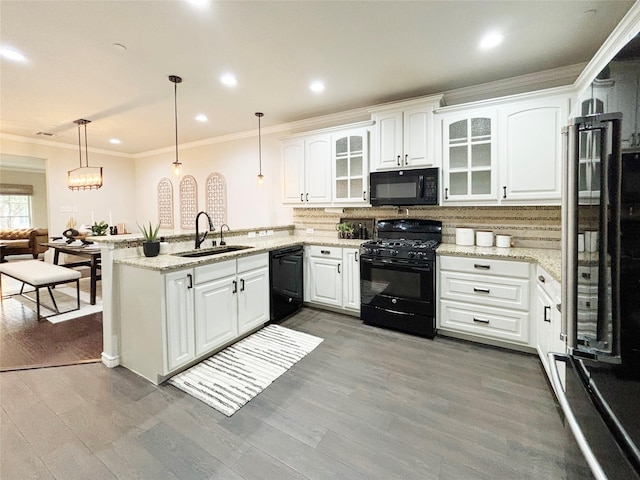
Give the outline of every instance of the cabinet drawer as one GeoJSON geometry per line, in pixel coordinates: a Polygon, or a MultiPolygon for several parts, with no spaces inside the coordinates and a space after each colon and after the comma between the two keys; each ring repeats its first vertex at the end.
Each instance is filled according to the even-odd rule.
{"type": "Polygon", "coordinates": [[[441,300],[441,309],[440,328],[455,331],[522,344],[529,344],[529,313],[481,306],[471,306],[461,303],[441,300]]]}
{"type": "Polygon", "coordinates": [[[260,254],[252,255],[244,257],[237,258],[237,272],[241,273],[259,268],[268,267],[269,265],[269,260],[268,253],[264,253],[260,254]]]}
{"type": "Polygon", "coordinates": [[[523,278],[529,278],[529,263],[503,260],[472,257],[444,256],[440,256],[440,264],[441,270],[449,270],[481,274],[505,276],[523,278]]]}
{"type": "Polygon", "coordinates": [[[530,304],[529,281],[523,279],[494,277],[488,275],[466,274],[457,272],[441,271],[440,279],[441,297],[448,299],[477,304],[527,310],[530,304]]]}
{"type": "Polygon", "coordinates": [[[551,299],[557,299],[560,295],[560,284],[543,269],[539,265],[536,268],[536,279],[537,283],[545,292],[551,299]]]}
{"type": "Polygon", "coordinates": [[[342,247],[317,246],[312,246],[314,245],[308,247],[309,249],[310,256],[316,257],[342,259],[342,247]]]}
{"type": "Polygon", "coordinates": [[[195,267],[195,284],[199,284],[203,283],[227,276],[236,274],[236,260],[228,260],[226,261],[204,265],[195,267]]]}

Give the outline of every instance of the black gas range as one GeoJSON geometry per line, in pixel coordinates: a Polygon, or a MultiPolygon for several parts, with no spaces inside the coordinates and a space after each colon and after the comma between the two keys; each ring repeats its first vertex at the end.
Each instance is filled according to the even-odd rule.
{"type": "Polygon", "coordinates": [[[362,245],[360,250],[361,306],[361,318],[365,324],[389,328],[431,338],[436,335],[435,317],[436,305],[435,292],[435,255],[442,236],[442,225],[439,221],[419,219],[392,219],[378,221],[376,226],[377,238],[362,245]]]}

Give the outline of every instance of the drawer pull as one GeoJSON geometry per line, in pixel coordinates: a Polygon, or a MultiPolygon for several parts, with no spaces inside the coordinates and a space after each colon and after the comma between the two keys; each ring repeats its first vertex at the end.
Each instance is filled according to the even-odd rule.
{"type": "Polygon", "coordinates": [[[474,293],[490,294],[490,289],[478,288],[474,287],[474,293]]]}
{"type": "Polygon", "coordinates": [[[591,278],[591,274],[586,272],[581,274],[582,278],[586,279],[590,279],[591,278]]]}
{"type": "Polygon", "coordinates": [[[551,321],[551,317],[550,313],[551,307],[549,306],[544,306],[544,321],[550,323],[551,321]]]}
{"type": "Polygon", "coordinates": [[[321,250],[321,254],[328,255],[332,254],[331,253],[329,250],[321,250]]]}
{"type": "Polygon", "coordinates": [[[474,264],[474,268],[479,269],[485,270],[489,270],[491,267],[490,265],[480,264],[474,264]]]}
{"type": "Polygon", "coordinates": [[[473,317],[473,321],[477,323],[488,324],[491,322],[487,319],[484,319],[473,317]]]}
{"type": "Polygon", "coordinates": [[[541,283],[545,283],[546,281],[544,276],[539,274],[538,279],[541,283]]]}

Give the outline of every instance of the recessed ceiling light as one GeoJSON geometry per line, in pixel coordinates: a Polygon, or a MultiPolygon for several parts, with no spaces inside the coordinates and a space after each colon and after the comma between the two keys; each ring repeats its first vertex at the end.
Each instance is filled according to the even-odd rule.
{"type": "Polygon", "coordinates": [[[208,120],[207,116],[203,114],[200,114],[196,116],[195,119],[200,122],[207,122],[208,120]]]}
{"type": "Polygon", "coordinates": [[[220,77],[220,81],[224,84],[228,86],[233,86],[237,85],[237,80],[236,78],[233,74],[227,73],[225,74],[224,74],[220,77]]]}
{"type": "Polygon", "coordinates": [[[492,32],[485,35],[480,42],[479,47],[483,49],[489,49],[494,47],[500,44],[504,39],[504,35],[498,32],[492,32]]]}
{"type": "Polygon", "coordinates": [[[205,6],[211,3],[211,0],[187,0],[187,2],[195,6],[205,6]]]}
{"type": "Polygon", "coordinates": [[[325,90],[325,86],[323,82],[319,81],[315,81],[311,83],[309,87],[311,91],[315,93],[319,93],[325,90]]]}
{"type": "Polygon", "coordinates": [[[116,138],[113,138],[109,140],[109,143],[116,145],[121,143],[121,141],[120,140],[116,138]]]}
{"type": "Polygon", "coordinates": [[[27,60],[25,56],[17,50],[8,47],[4,47],[0,49],[0,55],[3,57],[13,61],[25,62],[27,60]]]}

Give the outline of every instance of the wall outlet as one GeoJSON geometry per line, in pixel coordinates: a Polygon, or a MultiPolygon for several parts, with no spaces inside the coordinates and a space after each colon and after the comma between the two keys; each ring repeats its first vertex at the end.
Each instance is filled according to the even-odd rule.
{"type": "Polygon", "coordinates": [[[267,232],[263,230],[264,231],[259,231],[259,236],[262,237],[267,235],[267,232]]]}
{"type": "Polygon", "coordinates": [[[61,207],[60,205],[60,212],[63,213],[72,212],[72,206],[66,206],[62,205],[61,207]]]}
{"type": "Polygon", "coordinates": [[[271,236],[274,235],[274,231],[272,230],[267,230],[266,233],[267,236],[271,236]]]}
{"type": "Polygon", "coordinates": [[[307,228],[306,231],[307,234],[312,234],[314,233],[314,229],[312,228],[307,228]]]}
{"type": "Polygon", "coordinates": [[[248,234],[248,238],[255,238],[256,236],[256,232],[249,232],[248,234]]]}

